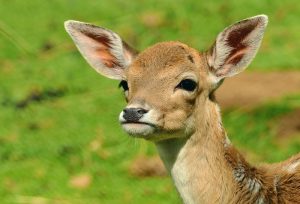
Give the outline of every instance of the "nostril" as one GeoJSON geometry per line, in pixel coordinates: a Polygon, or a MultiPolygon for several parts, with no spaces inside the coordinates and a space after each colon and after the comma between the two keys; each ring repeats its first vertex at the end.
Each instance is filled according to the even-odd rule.
{"type": "Polygon", "coordinates": [[[142,115],[147,113],[149,111],[144,109],[140,108],[142,109],[138,109],[137,112],[142,115]]]}

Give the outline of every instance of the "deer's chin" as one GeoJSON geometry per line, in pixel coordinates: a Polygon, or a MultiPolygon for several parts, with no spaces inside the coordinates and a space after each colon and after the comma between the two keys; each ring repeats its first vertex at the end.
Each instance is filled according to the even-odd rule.
{"type": "Polygon", "coordinates": [[[130,135],[134,137],[144,138],[146,139],[150,139],[147,137],[149,137],[156,131],[156,127],[154,125],[145,123],[122,123],[122,127],[125,131],[126,132],[130,135]]]}
{"type": "Polygon", "coordinates": [[[165,131],[159,128],[152,124],[142,123],[122,123],[122,128],[131,136],[137,138],[142,138],[153,142],[157,142],[174,138],[180,138],[185,137],[185,130],[181,130],[165,131]]]}

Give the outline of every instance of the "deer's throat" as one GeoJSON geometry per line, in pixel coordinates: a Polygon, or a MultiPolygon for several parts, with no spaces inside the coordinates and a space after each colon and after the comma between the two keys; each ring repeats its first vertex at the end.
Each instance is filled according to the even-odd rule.
{"type": "Polygon", "coordinates": [[[198,122],[196,130],[192,135],[183,139],[172,139],[165,141],[156,144],[160,155],[166,167],[169,171],[180,194],[185,203],[206,203],[209,198],[212,204],[214,200],[226,200],[225,195],[228,196],[227,188],[233,185],[233,175],[224,155],[227,147],[231,145],[223,129],[218,108],[216,104],[210,104],[207,110],[203,110],[202,117],[197,118],[196,121],[198,122]]]}

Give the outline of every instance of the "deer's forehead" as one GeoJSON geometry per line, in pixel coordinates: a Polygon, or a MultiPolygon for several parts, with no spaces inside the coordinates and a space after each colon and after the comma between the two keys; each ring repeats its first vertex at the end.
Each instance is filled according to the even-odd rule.
{"type": "Polygon", "coordinates": [[[193,72],[197,73],[201,69],[199,61],[199,57],[192,49],[185,45],[181,43],[173,42],[166,42],[164,43],[160,43],[153,46],[140,53],[129,68],[127,72],[127,78],[135,79],[142,78],[148,80],[152,78],[165,78],[165,79],[169,78],[171,79],[184,72],[193,72]]]}
{"type": "Polygon", "coordinates": [[[176,64],[181,63],[193,63],[193,57],[189,47],[186,45],[182,43],[176,42],[162,42],[164,43],[159,43],[145,50],[139,54],[134,63],[135,64],[141,67],[155,67],[159,68],[176,65],[176,64]]]}

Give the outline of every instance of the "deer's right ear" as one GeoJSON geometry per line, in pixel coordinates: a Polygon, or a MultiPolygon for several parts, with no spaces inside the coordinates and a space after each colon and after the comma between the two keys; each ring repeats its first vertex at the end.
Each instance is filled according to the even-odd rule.
{"type": "Polygon", "coordinates": [[[117,34],[107,29],[95,26],[91,24],[70,20],[65,22],[65,28],[68,33],[71,37],[75,43],[78,49],[83,56],[87,61],[96,71],[105,76],[112,79],[119,79],[117,80],[123,79],[124,69],[130,65],[133,59],[137,53],[134,49],[130,48],[117,34]]]}

